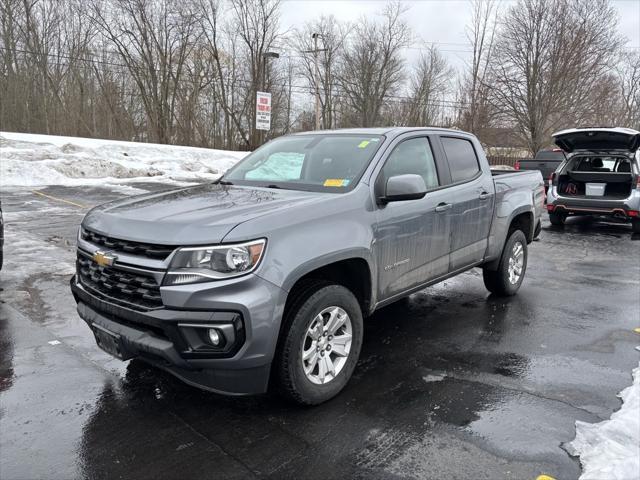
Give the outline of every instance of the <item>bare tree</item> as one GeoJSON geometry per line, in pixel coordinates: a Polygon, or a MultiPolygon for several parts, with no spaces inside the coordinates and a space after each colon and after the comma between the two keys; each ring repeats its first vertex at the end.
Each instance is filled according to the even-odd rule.
{"type": "Polygon", "coordinates": [[[619,85],[622,104],[622,117],[620,122],[622,125],[640,130],[640,52],[636,52],[628,51],[623,54],[618,70],[619,85]]]}
{"type": "Polygon", "coordinates": [[[267,87],[266,83],[268,78],[269,56],[265,55],[273,49],[280,37],[279,26],[279,14],[280,0],[231,0],[234,17],[233,25],[244,48],[249,86],[246,105],[249,109],[248,122],[249,137],[245,139],[248,147],[254,148],[260,144],[260,132],[256,130],[255,125],[256,114],[255,109],[256,95],[258,91],[267,87]]]}
{"type": "Polygon", "coordinates": [[[590,94],[602,80],[614,63],[615,54],[619,46],[615,13],[607,0],[523,0],[509,9],[500,25],[500,39],[496,46],[496,56],[501,60],[495,64],[493,88],[491,92],[495,108],[499,110],[509,122],[514,124],[532,153],[547,145],[552,131],[563,126],[574,126],[584,120],[593,110],[593,98],[590,94]]]}
{"type": "Polygon", "coordinates": [[[136,85],[151,127],[152,139],[160,143],[167,143],[172,140],[177,94],[180,82],[184,79],[184,67],[197,41],[198,33],[195,27],[197,18],[190,2],[181,2],[177,0],[113,0],[107,9],[100,3],[95,3],[92,12],[94,21],[114,48],[118,58],[124,63],[136,85]]]}
{"type": "Polygon", "coordinates": [[[341,58],[339,72],[337,76],[341,92],[344,96],[344,107],[348,107],[350,111],[344,121],[348,124],[366,127],[376,126],[380,123],[382,111],[387,95],[399,89],[405,77],[403,59],[400,51],[409,44],[411,37],[410,29],[402,17],[404,9],[400,3],[390,3],[383,9],[381,24],[362,18],[355,26],[341,58]]]}
{"type": "Polygon", "coordinates": [[[472,47],[472,58],[460,81],[460,101],[464,106],[460,111],[460,118],[459,123],[461,128],[476,134],[482,139],[484,131],[491,126],[492,115],[489,99],[490,67],[494,57],[498,8],[496,0],[471,0],[470,4],[472,12],[471,23],[466,29],[466,36],[472,47]]]}
{"type": "Polygon", "coordinates": [[[300,75],[304,77],[309,87],[310,91],[315,92],[317,81],[320,91],[321,120],[323,128],[333,128],[335,124],[335,104],[337,100],[336,73],[338,69],[338,61],[348,35],[349,23],[340,23],[333,15],[327,16],[322,15],[318,20],[305,24],[304,28],[296,30],[293,35],[293,41],[294,47],[300,55],[299,70],[300,75]],[[313,52],[315,46],[312,35],[318,35],[318,53],[313,52]],[[318,62],[316,71],[315,55],[318,55],[318,62]]]}
{"type": "MultiPolygon", "coordinates": [[[[0,129],[32,132],[187,144],[234,149],[256,147],[264,140],[292,131],[313,128],[314,120],[310,107],[318,78],[323,127],[450,124],[453,73],[436,48],[426,48],[411,66],[403,59],[403,50],[412,40],[401,3],[388,3],[379,16],[358,21],[355,25],[327,16],[318,17],[290,35],[279,27],[279,0],[11,0],[0,0],[0,129]],[[272,93],[272,129],[266,134],[255,130],[256,91],[262,89],[272,93]],[[318,68],[313,55],[302,53],[315,48],[311,37],[318,33],[318,68]],[[286,39],[298,54],[282,52],[286,39]],[[279,59],[269,58],[268,51],[283,53],[279,59]]],[[[518,0],[495,29],[498,0],[471,0],[473,18],[467,33],[474,53],[456,92],[460,105],[455,124],[492,143],[505,129],[516,130],[533,151],[547,142],[552,129],[582,124],[640,126],[640,62],[637,52],[623,53],[615,32],[616,20],[607,0],[518,0]]]]}
{"type": "Polygon", "coordinates": [[[407,124],[413,126],[422,126],[435,125],[443,110],[443,104],[442,100],[450,87],[450,82],[454,73],[452,68],[448,65],[446,60],[434,45],[421,54],[410,84],[410,94],[407,124]]]}

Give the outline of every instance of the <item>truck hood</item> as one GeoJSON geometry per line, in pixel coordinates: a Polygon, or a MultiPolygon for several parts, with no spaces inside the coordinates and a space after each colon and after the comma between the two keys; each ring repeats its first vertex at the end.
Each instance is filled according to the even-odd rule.
{"type": "Polygon", "coordinates": [[[319,201],[332,194],[212,184],[203,184],[198,186],[137,196],[112,202],[96,207],[88,213],[82,223],[83,227],[111,237],[140,242],[173,245],[191,245],[219,243],[233,228],[239,224],[261,216],[319,201]]]}
{"type": "Polygon", "coordinates": [[[557,132],[552,135],[556,144],[565,151],[570,153],[578,150],[601,151],[618,151],[633,152],[640,147],[640,132],[632,129],[624,128],[582,128],[580,129],[570,129],[557,132]]]}

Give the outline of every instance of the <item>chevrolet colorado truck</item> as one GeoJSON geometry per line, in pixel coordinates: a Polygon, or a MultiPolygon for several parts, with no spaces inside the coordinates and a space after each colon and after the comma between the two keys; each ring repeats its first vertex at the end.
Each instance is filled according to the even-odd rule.
{"type": "Polygon", "coordinates": [[[168,371],[191,385],[225,394],[258,394],[273,386],[293,401],[309,405],[324,402],[342,390],[356,367],[363,339],[363,318],[398,299],[474,267],[482,267],[485,286],[496,295],[514,295],[523,281],[527,264],[527,247],[539,231],[544,191],[540,172],[491,172],[481,145],[473,135],[453,130],[430,128],[375,128],[301,133],[278,138],[253,151],[216,182],[118,200],[92,209],[83,220],[78,234],[77,273],[70,281],[80,317],[88,323],[100,348],[123,360],[136,357],[168,371]]]}

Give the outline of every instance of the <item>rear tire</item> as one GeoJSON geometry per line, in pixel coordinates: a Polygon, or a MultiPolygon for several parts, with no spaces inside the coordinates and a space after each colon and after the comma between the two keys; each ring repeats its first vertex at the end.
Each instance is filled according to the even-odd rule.
{"type": "Polygon", "coordinates": [[[302,405],[316,405],[324,402],[335,396],[345,387],[351,376],[358,360],[362,344],[363,328],[363,315],[358,301],[351,291],[340,285],[324,281],[312,281],[299,290],[285,316],[279,345],[274,362],[275,378],[282,396],[302,405]],[[332,319],[342,319],[344,323],[334,333],[335,339],[331,334],[332,319]],[[339,343],[338,338],[343,342],[351,334],[348,350],[345,355],[345,343],[339,343]],[[303,352],[311,352],[313,359],[303,359],[303,352]],[[324,375],[320,369],[324,367],[324,375]],[[331,373],[331,367],[336,372],[331,373]]]}
{"type": "Polygon", "coordinates": [[[501,296],[511,296],[516,294],[522,283],[526,270],[528,255],[526,235],[520,230],[514,230],[505,243],[499,264],[496,271],[483,268],[483,277],[486,288],[492,293],[501,296]]]}
{"type": "Polygon", "coordinates": [[[640,233],[640,219],[635,218],[637,219],[632,219],[632,231],[635,233],[640,233]]]}
{"type": "Polygon", "coordinates": [[[549,214],[549,218],[552,225],[556,226],[560,226],[564,225],[566,219],[566,215],[558,213],[550,212],[549,214]]]}

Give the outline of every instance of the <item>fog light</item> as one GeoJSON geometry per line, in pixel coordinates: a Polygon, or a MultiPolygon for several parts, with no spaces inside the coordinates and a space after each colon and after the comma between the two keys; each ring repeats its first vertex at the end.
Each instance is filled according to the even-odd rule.
{"type": "Polygon", "coordinates": [[[221,337],[219,333],[216,329],[209,329],[208,332],[209,339],[212,345],[216,346],[220,345],[221,341],[221,337]]]}

